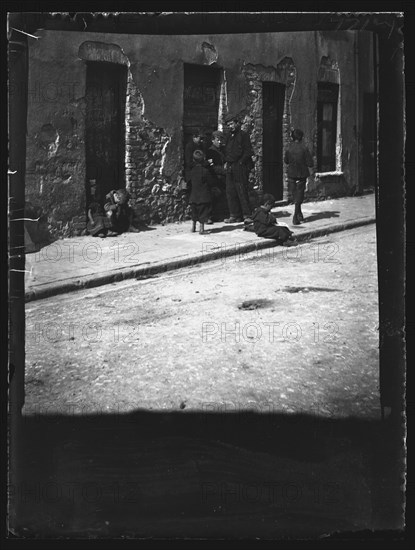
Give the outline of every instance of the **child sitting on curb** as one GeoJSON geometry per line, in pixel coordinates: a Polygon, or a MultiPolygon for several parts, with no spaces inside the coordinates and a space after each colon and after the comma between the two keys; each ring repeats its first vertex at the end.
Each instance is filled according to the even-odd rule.
{"type": "Polygon", "coordinates": [[[100,196],[98,188],[96,184],[96,180],[90,180],[90,185],[91,201],[88,206],[87,215],[88,219],[87,226],[87,233],[92,236],[97,237],[105,238],[108,234],[111,225],[110,221],[106,216],[100,200],[100,196]]]}
{"type": "Polygon", "coordinates": [[[273,195],[269,194],[264,194],[262,200],[262,205],[256,209],[252,217],[253,223],[245,226],[245,230],[253,231],[260,237],[274,239],[280,244],[286,246],[296,245],[297,243],[292,231],[288,227],[286,224],[279,224],[275,216],[271,211],[275,203],[275,199],[273,195]]]}
{"type": "Polygon", "coordinates": [[[132,224],[134,215],[133,211],[129,204],[130,194],[124,189],[117,189],[119,190],[114,190],[107,194],[106,198],[110,200],[104,205],[104,209],[110,222],[110,231],[107,235],[117,235],[126,232],[140,232],[132,224]]]}

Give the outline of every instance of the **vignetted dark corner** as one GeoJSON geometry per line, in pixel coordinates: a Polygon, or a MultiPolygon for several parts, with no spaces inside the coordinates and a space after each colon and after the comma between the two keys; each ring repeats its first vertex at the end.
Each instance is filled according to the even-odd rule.
{"type": "MultiPolygon", "coordinates": [[[[110,538],[159,537],[313,538],[332,533],[403,528],[404,388],[404,296],[403,89],[402,14],[303,14],[299,23],[297,14],[121,13],[11,13],[9,19],[10,364],[10,454],[9,529],[15,536],[27,538],[82,537],[110,538]],[[288,163],[283,154],[290,146],[294,128],[301,128],[316,173],[307,187],[305,201],[358,197],[370,189],[375,190],[379,297],[379,419],[329,418],[307,412],[224,410],[186,410],[185,400],[177,412],[150,411],[139,407],[134,412],[75,414],[62,404],[62,413],[44,411],[23,415],[25,388],[25,255],[55,240],[88,235],[88,206],[93,197],[107,197],[108,212],[116,207],[113,190],[127,190],[132,217],[147,229],[189,220],[185,150],[202,150],[200,166],[191,165],[193,184],[210,172],[204,162],[216,137],[233,124],[252,147],[247,157],[253,167],[246,172],[247,197],[253,209],[266,196],[285,206],[293,200],[288,163]]],[[[253,221],[243,211],[240,218],[230,211],[230,222],[253,221]]],[[[234,162],[226,137],[227,166],[234,162]]]]}

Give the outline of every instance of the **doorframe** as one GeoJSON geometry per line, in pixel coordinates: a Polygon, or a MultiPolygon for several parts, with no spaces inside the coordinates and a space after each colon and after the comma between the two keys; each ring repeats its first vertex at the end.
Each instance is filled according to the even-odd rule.
{"type": "Polygon", "coordinates": [[[287,101],[287,85],[283,82],[266,80],[262,80],[261,83],[262,109],[261,107],[262,125],[262,186],[263,192],[265,192],[264,185],[265,185],[264,176],[264,149],[265,138],[264,125],[264,85],[267,84],[275,85],[281,87],[281,96],[283,97],[282,108],[282,114],[280,123],[278,123],[278,128],[280,135],[280,140],[281,148],[280,146],[281,160],[280,164],[281,166],[281,179],[278,197],[273,193],[277,201],[280,201],[284,199],[285,175],[283,158],[284,152],[284,115],[286,111],[287,101]]]}
{"type": "MultiPolygon", "coordinates": [[[[120,46],[97,41],[85,41],[79,46],[78,53],[78,58],[84,61],[84,87],[86,96],[87,74],[88,62],[105,62],[114,65],[120,65],[126,67],[126,89],[125,116],[128,108],[129,93],[130,77],[129,60],[122,50],[120,46]]],[[[86,201],[88,201],[90,196],[90,183],[87,178],[86,163],[86,134],[84,137],[85,144],[84,151],[84,184],[86,201]]],[[[128,176],[126,172],[126,164],[127,160],[126,153],[126,148],[129,131],[127,122],[125,119],[124,143],[125,147],[124,162],[124,176],[125,188],[129,188],[128,176]]],[[[86,111],[84,121],[86,124],[86,111]]]]}
{"type": "Polygon", "coordinates": [[[316,111],[317,121],[317,171],[322,173],[327,172],[336,171],[338,167],[337,156],[337,151],[339,128],[339,110],[340,88],[339,84],[325,81],[317,83],[317,107],[316,111]],[[323,108],[323,106],[329,104],[333,106],[332,126],[334,127],[332,133],[332,140],[333,160],[334,166],[328,170],[323,170],[322,167],[322,132],[324,123],[320,114],[323,108]],[[322,99],[320,93],[323,85],[327,87],[327,95],[331,94],[334,96],[326,100],[322,99]]]}
{"type": "MultiPolygon", "coordinates": [[[[219,129],[222,122],[221,118],[225,111],[224,106],[225,108],[224,101],[226,104],[226,80],[224,68],[215,63],[211,65],[207,65],[195,63],[189,63],[183,62],[182,79],[183,84],[182,123],[182,140],[183,162],[184,160],[184,150],[187,144],[185,128],[184,120],[185,116],[185,68],[190,66],[207,69],[208,70],[216,71],[218,76],[217,91],[219,99],[216,117],[216,126],[215,130],[219,129]]],[[[203,133],[203,129],[199,123],[198,127],[203,133]]]]}
{"type": "MultiPolygon", "coordinates": [[[[115,187],[119,188],[126,187],[126,168],[125,164],[126,146],[126,134],[127,130],[125,121],[126,115],[126,104],[128,81],[128,68],[121,64],[98,60],[96,61],[86,61],[85,89],[85,97],[87,97],[88,87],[88,73],[92,68],[92,64],[95,64],[95,70],[99,71],[98,64],[111,65],[111,69],[118,72],[117,79],[117,87],[119,88],[117,94],[117,138],[113,141],[117,148],[116,155],[116,161],[114,164],[118,176],[115,187]],[[122,146],[119,145],[121,139],[123,141],[122,146]],[[121,74],[123,77],[123,83],[121,80],[121,74]],[[124,96],[120,95],[124,93],[124,96]]],[[[89,105],[87,100],[85,116],[85,187],[87,202],[92,199],[91,194],[91,181],[97,178],[90,178],[90,168],[87,149],[87,129],[86,125],[89,105]]],[[[110,190],[104,190],[103,195],[110,190]]],[[[105,66],[101,68],[105,72],[105,66]]]]}

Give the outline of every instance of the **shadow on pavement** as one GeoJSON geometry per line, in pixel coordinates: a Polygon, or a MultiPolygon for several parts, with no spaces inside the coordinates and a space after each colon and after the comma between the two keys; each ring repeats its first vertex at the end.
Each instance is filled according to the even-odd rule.
{"type": "Polygon", "coordinates": [[[206,226],[205,224],[205,229],[204,233],[206,234],[223,233],[221,232],[231,231],[237,229],[241,229],[245,226],[244,225],[243,223],[240,223],[236,224],[227,224],[220,227],[216,227],[206,226]]]}
{"type": "Polygon", "coordinates": [[[281,210],[283,211],[272,211],[273,214],[277,216],[275,217],[289,217],[293,215],[293,213],[285,210],[281,210]]]}
{"type": "Polygon", "coordinates": [[[340,292],[344,291],[342,289],[327,287],[301,286],[303,287],[291,286],[286,286],[278,290],[289,293],[308,292],[340,292]]]}
{"type": "Polygon", "coordinates": [[[52,537],[225,537],[312,538],[337,531],[355,531],[367,529],[395,529],[401,527],[401,435],[391,421],[344,420],[301,414],[258,414],[254,412],[219,412],[219,404],[207,403],[205,412],[182,411],[170,413],[137,411],[130,414],[64,415],[35,415],[22,418],[17,474],[11,486],[12,502],[10,524],[18,536],[45,538],[52,537]]]}
{"type": "MultiPolygon", "coordinates": [[[[137,227],[136,227],[139,231],[140,232],[151,231],[156,230],[156,227],[154,227],[146,225],[137,225],[137,227]]],[[[128,233],[129,233],[129,231],[125,232],[128,233]]]]}
{"type": "Polygon", "coordinates": [[[340,212],[338,211],[321,211],[323,212],[314,213],[310,215],[304,216],[304,222],[308,222],[315,221],[321,219],[328,219],[336,217],[339,217],[340,212]]]}

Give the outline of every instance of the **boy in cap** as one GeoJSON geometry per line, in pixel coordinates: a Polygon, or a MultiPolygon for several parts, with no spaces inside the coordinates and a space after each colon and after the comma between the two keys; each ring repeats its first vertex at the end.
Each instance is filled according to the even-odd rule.
{"type": "Polygon", "coordinates": [[[200,150],[196,150],[193,154],[194,165],[190,172],[191,184],[191,191],[189,201],[191,207],[192,225],[192,232],[196,232],[196,222],[199,222],[200,226],[199,233],[204,234],[204,224],[208,221],[211,211],[211,175],[208,169],[204,166],[205,162],[205,154],[200,150]]]}
{"type": "Polygon", "coordinates": [[[253,152],[249,136],[245,132],[241,131],[237,118],[233,115],[228,115],[225,119],[229,132],[225,145],[226,193],[230,212],[230,216],[224,223],[232,223],[242,221],[242,216],[246,223],[251,223],[251,209],[249,201],[248,186],[248,179],[253,152]]]}
{"type": "Polygon", "coordinates": [[[296,129],[291,132],[292,142],[284,153],[284,161],[288,166],[287,173],[289,185],[291,189],[294,201],[295,207],[294,213],[292,221],[293,225],[299,225],[304,219],[301,209],[305,191],[307,178],[314,173],[312,156],[308,148],[302,142],[304,133],[300,129],[296,129]]]}

